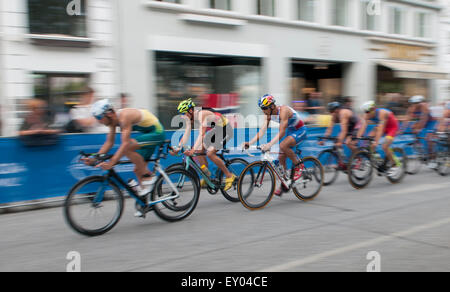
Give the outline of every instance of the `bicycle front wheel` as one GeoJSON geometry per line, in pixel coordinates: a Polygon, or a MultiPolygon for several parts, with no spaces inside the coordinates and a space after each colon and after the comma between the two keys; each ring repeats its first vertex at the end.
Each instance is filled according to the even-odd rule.
{"type": "Polygon", "coordinates": [[[362,150],[353,154],[350,160],[348,167],[348,175],[350,184],[356,189],[361,189],[366,187],[371,182],[373,174],[373,170],[371,158],[371,154],[366,150],[362,150]]]}
{"type": "Polygon", "coordinates": [[[104,234],[112,229],[118,222],[123,214],[124,204],[124,198],[119,188],[114,184],[103,177],[91,177],[83,180],[76,184],[70,191],[65,200],[63,209],[66,221],[73,230],[83,235],[90,236],[98,236],[104,234]]]}
{"type": "MultiPolygon", "coordinates": [[[[233,173],[238,179],[245,168],[249,164],[246,160],[238,158],[232,160],[228,163],[226,165],[229,171],[233,173]]],[[[230,202],[240,202],[237,192],[237,188],[238,180],[237,178],[235,182],[232,187],[232,188],[227,191],[221,190],[222,195],[230,202]]],[[[222,171],[218,170],[217,179],[218,177],[221,185],[224,183],[226,178],[222,171]]],[[[254,175],[251,171],[246,173],[247,177],[243,180],[249,183],[254,179],[254,175]]]]}
{"type": "Polygon", "coordinates": [[[324,170],[322,165],[319,160],[313,157],[306,157],[302,159],[302,163],[301,167],[303,168],[302,175],[298,180],[294,182],[293,187],[293,191],[297,198],[304,201],[309,201],[314,199],[320,192],[324,184],[324,170]]]}
{"type": "Polygon", "coordinates": [[[408,159],[408,163],[406,173],[411,175],[415,175],[416,174],[421,170],[423,163],[424,159],[422,149],[423,148],[415,143],[411,143],[405,146],[404,152],[406,153],[408,159]]]}
{"type": "Polygon", "coordinates": [[[244,170],[243,170],[238,182],[237,189],[239,199],[244,206],[245,207],[250,210],[258,210],[266,207],[273,197],[276,185],[276,178],[274,172],[267,162],[258,161],[248,165],[244,170]],[[250,180],[248,178],[253,176],[255,178],[250,180]]]}
{"type": "Polygon", "coordinates": [[[339,174],[338,170],[339,162],[339,158],[337,154],[332,150],[325,150],[319,154],[318,159],[323,166],[324,170],[324,186],[328,186],[333,184],[336,180],[339,174]]]}
{"type": "Polygon", "coordinates": [[[166,173],[167,177],[161,175],[157,181],[152,196],[152,202],[162,201],[154,205],[154,209],[157,215],[162,219],[169,222],[174,222],[183,220],[192,214],[196,207],[199,199],[200,189],[196,182],[196,177],[190,172],[183,169],[174,169],[166,173]],[[167,200],[166,199],[172,197],[174,198],[167,200]]]}
{"type": "Polygon", "coordinates": [[[407,172],[409,161],[406,155],[404,150],[401,148],[395,148],[393,149],[392,149],[396,162],[398,165],[396,166],[397,170],[393,173],[387,176],[387,178],[391,183],[396,184],[401,182],[404,178],[407,173],[407,172]]]}

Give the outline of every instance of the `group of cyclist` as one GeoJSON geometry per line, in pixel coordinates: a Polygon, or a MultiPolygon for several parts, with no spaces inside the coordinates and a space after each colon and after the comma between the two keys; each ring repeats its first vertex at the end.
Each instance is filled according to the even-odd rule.
{"type": "MultiPolygon", "coordinates": [[[[390,149],[395,137],[413,122],[412,129],[414,133],[424,133],[431,149],[432,136],[435,131],[448,132],[450,124],[450,101],[446,104],[443,116],[440,121],[435,121],[423,96],[414,96],[409,100],[410,106],[407,113],[407,117],[402,126],[393,112],[387,109],[378,107],[374,101],[365,102],[360,109],[365,113],[361,118],[352,108],[350,102],[332,102],[328,104],[328,109],[332,116],[332,122],[325,135],[331,137],[335,125],[340,124],[341,129],[337,138],[336,147],[342,147],[345,143],[353,153],[358,148],[354,138],[363,137],[369,124],[377,125],[368,135],[374,137],[372,148],[377,147],[384,136],[382,148],[386,155],[385,164],[381,167],[383,171],[390,174],[395,173],[400,167],[394,158],[390,149]]],[[[148,168],[148,162],[156,149],[165,139],[164,128],[156,116],[146,110],[128,108],[116,111],[108,100],[102,100],[95,103],[92,108],[92,115],[102,124],[110,128],[106,141],[97,154],[107,154],[114,145],[117,127],[121,128],[121,143],[120,147],[111,160],[95,166],[104,170],[110,170],[124,155],[136,165],[134,171],[141,187],[140,195],[147,195],[155,181],[155,177],[148,168]],[[130,134],[134,131],[142,133],[134,140],[130,134]]],[[[186,122],[185,132],[178,145],[171,153],[176,155],[184,148],[184,155],[194,156],[203,168],[208,168],[208,158],[225,174],[226,178],[224,187],[225,191],[229,190],[237,179],[235,175],[229,171],[217,154],[233,136],[234,129],[225,116],[211,108],[198,108],[191,98],[181,102],[178,107],[178,112],[186,122]],[[187,147],[195,121],[199,124],[199,134],[192,148],[187,147]]],[[[279,159],[281,165],[287,170],[287,157],[293,162],[294,180],[301,176],[300,161],[293,150],[307,138],[307,130],[304,122],[296,111],[287,105],[278,105],[274,96],[267,94],[259,99],[258,104],[265,116],[265,122],[254,138],[243,144],[243,148],[247,148],[256,143],[264,136],[272,121],[280,124],[279,132],[268,144],[260,146],[262,151],[269,151],[275,144],[279,143],[280,150],[279,159]]],[[[284,190],[280,187],[274,194],[281,196],[284,190]]],[[[90,165],[94,164],[94,159],[86,159],[85,163],[90,165]]]]}

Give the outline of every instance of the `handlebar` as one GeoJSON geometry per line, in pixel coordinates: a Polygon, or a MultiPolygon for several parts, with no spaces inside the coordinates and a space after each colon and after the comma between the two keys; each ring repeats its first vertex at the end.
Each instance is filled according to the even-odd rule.
{"type": "Polygon", "coordinates": [[[335,142],[337,142],[339,139],[335,137],[328,137],[324,136],[322,137],[318,137],[318,140],[327,140],[335,142]]]}

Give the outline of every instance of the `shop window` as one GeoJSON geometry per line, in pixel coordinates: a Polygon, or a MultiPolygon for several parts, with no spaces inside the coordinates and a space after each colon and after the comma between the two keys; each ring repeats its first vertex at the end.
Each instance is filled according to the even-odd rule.
{"type": "Polygon", "coordinates": [[[67,8],[70,1],[52,0],[28,0],[29,30],[31,34],[43,34],[62,35],[78,37],[87,37],[86,12],[86,0],[80,0],[80,7],[78,7],[80,15],[68,15],[67,8]]]}
{"type": "Polygon", "coordinates": [[[40,99],[46,101],[56,121],[60,120],[61,125],[67,122],[64,117],[73,105],[79,103],[81,97],[85,92],[86,88],[88,87],[90,78],[88,74],[64,74],[42,73],[33,73],[34,98],[40,99]]]}
{"type": "Polygon", "coordinates": [[[256,98],[262,94],[261,69],[261,60],[257,58],[250,58],[226,56],[189,54],[185,53],[156,52],[156,61],[158,116],[166,129],[180,128],[171,124],[172,118],[178,115],[177,106],[183,99],[192,98],[198,106],[213,108],[222,113],[227,114],[239,113],[245,116],[249,114],[255,114],[256,98]]]}

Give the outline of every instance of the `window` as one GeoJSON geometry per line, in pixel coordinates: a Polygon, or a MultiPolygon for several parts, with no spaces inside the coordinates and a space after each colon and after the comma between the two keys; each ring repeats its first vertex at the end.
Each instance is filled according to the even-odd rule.
{"type": "Polygon", "coordinates": [[[80,99],[89,83],[89,74],[71,74],[35,73],[31,76],[33,77],[34,94],[34,98],[38,98],[47,101],[52,112],[59,113],[67,112],[67,107],[80,101],[80,99]]]}
{"type": "Polygon", "coordinates": [[[403,25],[404,19],[404,13],[402,9],[398,7],[392,7],[390,11],[390,22],[389,33],[396,34],[402,34],[404,31],[403,25]]]}
{"type": "Polygon", "coordinates": [[[416,14],[415,21],[415,36],[424,38],[429,36],[429,16],[428,14],[423,12],[420,12],[416,14]]]}
{"type": "Polygon", "coordinates": [[[210,7],[214,9],[229,10],[231,10],[231,0],[210,0],[210,7]]]}
{"type": "Polygon", "coordinates": [[[332,17],[332,24],[334,25],[341,26],[345,26],[347,25],[348,13],[348,1],[346,0],[333,0],[332,17]]]}
{"type": "Polygon", "coordinates": [[[260,15],[271,16],[275,16],[275,0],[258,0],[257,3],[257,14],[260,15]]]}
{"type": "Polygon", "coordinates": [[[376,30],[377,28],[377,24],[379,13],[381,13],[381,11],[379,11],[381,7],[380,6],[376,6],[377,4],[371,0],[361,0],[361,9],[362,9],[361,13],[362,17],[361,22],[361,29],[366,30],[376,30]]]}
{"type": "Polygon", "coordinates": [[[232,114],[238,112],[244,116],[255,113],[255,97],[262,95],[262,85],[261,59],[257,58],[197,54],[170,52],[156,52],[156,79],[158,111],[158,116],[166,129],[180,128],[172,125],[172,118],[178,115],[177,106],[182,99],[192,97],[197,105],[215,109],[224,114],[232,114]]]}
{"type": "Polygon", "coordinates": [[[77,37],[87,37],[86,18],[86,0],[80,0],[80,15],[76,15],[70,16],[67,12],[68,1],[54,0],[28,0],[29,16],[29,29],[31,34],[50,34],[65,35],[77,37]]]}
{"type": "Polygon", "coordinates": [[[314,15],[315,13],[315,0],[298,0],[298,18],[299,20],[313,22],[315,19],[314,15]]]}

